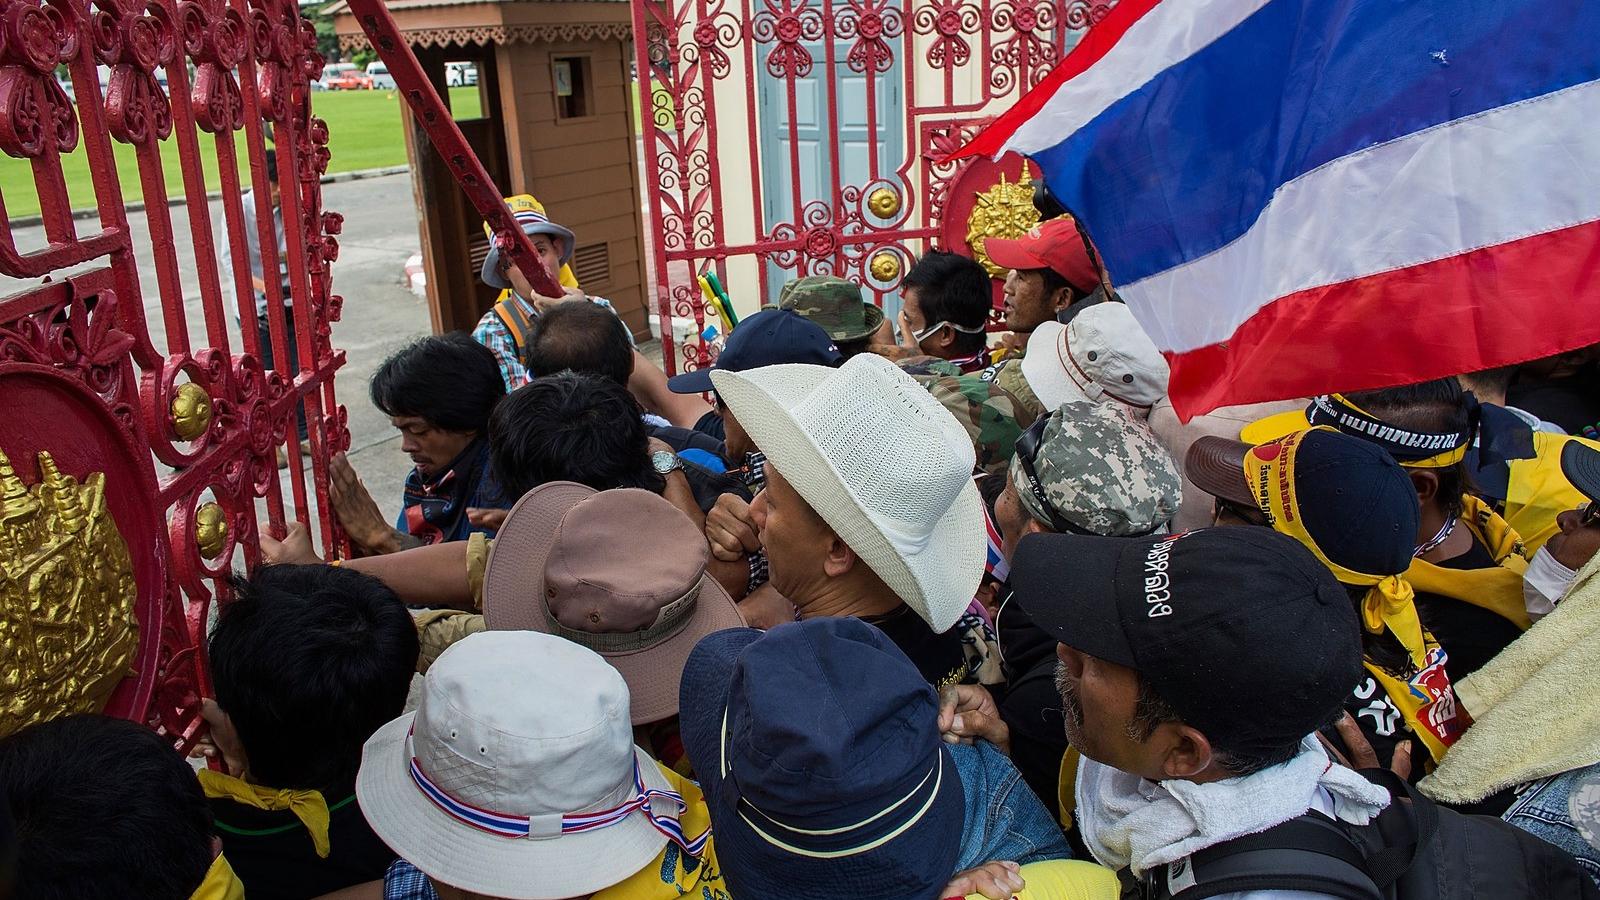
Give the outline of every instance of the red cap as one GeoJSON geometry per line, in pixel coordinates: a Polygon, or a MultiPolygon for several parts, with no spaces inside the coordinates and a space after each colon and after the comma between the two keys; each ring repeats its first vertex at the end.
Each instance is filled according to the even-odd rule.
{"type": "Polygon", "coordinates": [[[1100,275],[1092,261],[1084,240],[1071,216],[1063,216],[1037,224],[1023,237],[1015,239],[988,238],[984,243],[985,251],[992,262],[1009,269],[1051,269],[1064,278],[1069,284],[1082,293],[1091,293],[1100,282],[1100,275]]]}

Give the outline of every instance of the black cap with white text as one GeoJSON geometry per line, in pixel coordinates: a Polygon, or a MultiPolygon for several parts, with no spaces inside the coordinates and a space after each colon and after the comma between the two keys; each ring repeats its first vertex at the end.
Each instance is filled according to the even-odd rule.
{"type": "Polygon", "coordinates": [[[1010,584],[1027,615],[1062,643],[1092,657],[1132,668],[1191,726],[1202,731],[1216,746],[1238,754],[1278,748],[1331,722],[1361,677],[1360,625],[1348,593],[1310,552],[1290,537],[1260,528],[1212,528],[1153,538],[1114,538],[1060,534],[1032,534],[1021,541],[1011,567],[1010,584]]]}

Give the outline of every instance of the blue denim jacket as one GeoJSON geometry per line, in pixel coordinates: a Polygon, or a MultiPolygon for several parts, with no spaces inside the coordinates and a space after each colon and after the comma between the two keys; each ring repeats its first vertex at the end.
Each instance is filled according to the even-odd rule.
{"type": "Polygon", "coordinates": [[[1507,822],[1572,854],[1595,881],[1600,884],[1600,828],[1600,763],[1535,782],[1528,786],[1502,817],[1507,822]]]}
{"type": "Polygon", "coordinates": [[[957,871],[962,871],[992,861],[1014,861],[1021,864],[1054,859],[1070,859],[1072,854],[1059,825],[1022,779],[1021,774],[1007,757],[988,743],[981,741],[973,745],[951,745],[949,749],[962,781],[965,799],[965,824],[957,871]]]}

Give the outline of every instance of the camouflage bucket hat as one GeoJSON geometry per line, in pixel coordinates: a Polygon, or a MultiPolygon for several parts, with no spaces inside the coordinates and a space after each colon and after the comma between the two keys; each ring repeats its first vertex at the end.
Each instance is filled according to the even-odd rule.
{"type": "MultiPolygon", "coordinates": [[[[1143,423],[1137,422],[1113,404],[1065,403],[1046,420],[1032,467],[1045,498],[1065,523],[1097,536],[1127,536],[1147,534],[1169,522],[1176,512],[1182,486],[1172,458],[1143,423]]],[[[1017,454],[1009,466],[1018,499],[1030,516],[1043,523],[1052,520],[1029,485],[1030,477],[1017,454]]]]}
{"type": "Polygon", "coordinates": [[[1033,419],[1021,412],[1021,404],[1005,390],[975,375],[945,374],[913,374],[913,378],[949,411],[966,431],[974,446],[976,455],[976,469],[986,474],[1003,476],[1014,453],[1017,440],[1033,419]]]}
{"type": "Polygon", "coordinates": [[[858,341],[870,337],[884,322],[884,313],[879,307],[865,301],[859,285],[834,276],[813,274],[785,284],[780,292],[778,304],[780,308],[792,310],[822,328],[836,342],[858,341]]]}

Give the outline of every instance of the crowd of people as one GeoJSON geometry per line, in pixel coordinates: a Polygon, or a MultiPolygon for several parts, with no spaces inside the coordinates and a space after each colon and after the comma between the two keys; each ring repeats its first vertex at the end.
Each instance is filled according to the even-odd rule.
{"type": "Polygon", "coordinates": [[[1167,364],[1108,282],[1074,219],[1061,215],[986,251],[1004,267],[1003,337],[987,332],[996,304],[988,273],[969,257],[932,250],[906,272],[899,315],[889,318],[847,279],[809,275],[735,327],[710,367],[666,378],[606,302],[583,293],[567,266],[576,238],[527,195],[507,199],[565,296],[545,297],[493,250],[481,278],[506,292],[473,333],[425,337],[399,350],[372,377],[371,402],[391,418],[414,465],[391,522],[342,455],[332,461],[332,505],[354,552],[318,559],[303,529],[263,543],[264,566],[238,579],[210,634],[206,736],[190,762],[145,727],[94,715],[59,718],[0,740],[0,790],[12,896],[57,898],[882,898],[1597,898],[1600,894],[1600,654],[1600,349],[1412,385],[1225,409],[1182,423],[1167,400],[1167,364]]]}

